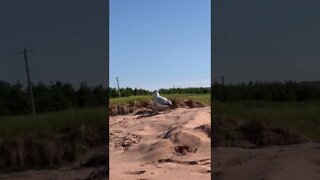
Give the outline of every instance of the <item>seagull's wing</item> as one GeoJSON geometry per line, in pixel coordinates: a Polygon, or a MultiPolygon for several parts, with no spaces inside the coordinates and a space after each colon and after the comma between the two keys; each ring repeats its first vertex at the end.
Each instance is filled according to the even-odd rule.
{"type": "Polygon", "coordinates": [[[165,97],[160,96],[160,98],[161,98],[166,101],[167,101],[169,100],[165,97]]]}
{"type": "Polygon", "coordinates": [[[171,105],[171,100],[170,102],[167,98],[159,96],[159,97],[156,98],[156,103],[162,105],[171,105]]]}

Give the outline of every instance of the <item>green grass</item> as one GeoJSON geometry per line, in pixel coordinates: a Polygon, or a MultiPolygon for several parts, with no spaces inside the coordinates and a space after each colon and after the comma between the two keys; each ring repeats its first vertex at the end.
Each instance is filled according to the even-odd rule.
{"type": "Polygon", "coordinates": [[[9,137],[23,137],[31,135],[48,134],[52,134],[57,135],[72,129],[81,128],[83,125],[84,127],[94,129],[102,127],[106,125],[106,108],[88,108],[84,109],[71,109],[63,111],[40,114],[34,116],[30,115],[12,116],[8,116],[0,117],[0,138],[9,137]]]}
{"type": "MultiPolygon", "coordinates": [[[[163,96],[167,97],[168,99],[177,98],[191,99],[192,100],[198,101],[205,104],[209,106],[211,106],[211,98],[210,94],[160,94],[163,96]]],[[[152,100],[152,96],[150,95],[145,95],[141,96],[134,96],[119,98],[111,98],[109,101],[110,105],[124,104],[135,101],[139,101],[152,100]]]]}
{"type": "Polygon", "coordinates": [[[263,102],[245,101],[243,102],[213,102],[212,108],[214,113],[218,116],[223,116],[237,118],[242,119],[246,121],[258,121],[269,122],[275,124],[284,125],[292,128],[311,138],[316,140],[320,140],[320,102],[263,102]]]}

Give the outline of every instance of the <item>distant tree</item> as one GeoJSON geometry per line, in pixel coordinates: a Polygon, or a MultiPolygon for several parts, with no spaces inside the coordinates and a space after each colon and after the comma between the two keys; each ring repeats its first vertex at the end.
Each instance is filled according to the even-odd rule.
{"type": "Polygon", "coordinates": [[[102,87],[104,86],[100,85],[96,87],[93,90],[93,92],[95,100],[94,105],[97,106],[102,106],[106,105],[107,101],[108,101],[108,97],[107,90],[102,87]]]}
{"type": "Polygon", "coordinates": [[[76,94],[77,94],[77,100],[79,107],[90,107],[94,106],[94,104],[95,98],[93,93],[92,92],[91,88],[88,87],[87,83],[82,83],[81,82],[80,87],[76,94]]]}

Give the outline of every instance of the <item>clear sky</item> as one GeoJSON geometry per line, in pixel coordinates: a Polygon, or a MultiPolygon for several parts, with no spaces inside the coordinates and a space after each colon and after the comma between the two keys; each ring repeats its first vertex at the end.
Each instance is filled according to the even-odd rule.
{"type": "Polygon", "coordinates": [[[320,1],[312,0],[305,1],[297,0],[270,0],[266,1],[250,0],[215,0],[213,3],[213,21],[212,25],[213,29],[213,53],[212,70],[214,77],[211,81],[215,81],[223,74],[226,83],[235,83],[252,80],[267,81],[281,81],[288,80],[303,81],[320,80],[320,13],[320,1]]]}
{"type": "Polygon", "coordinates": [[[1,24],[0,33],[0,79],[9,82],[14,83],[18,80],[26,84],[26,75],[23,55],[16,55],[26,47],[34,52],[28,54],[29,58],[31,80],[36,83],[40,81],[47,83],[58,80],[65,82],[70,82],[77,86],[81,82],[86,82],[90,85],[94,86],[100,84],[107,85],[107,7],[107,1],[103,0],[96,0],[92,1],[84,0],[23,0],[12,0],[8,1],[0,1],[0,20],[1,24]]]}
{"type": "Polygon", "coordinates": [[[179,87],[197,87],[202,86],[209,87],[211,80],[211,74],[210,70],[211,66],[211,39],[210,0],[110,0],[110,61],[109,63],[110,87],[116,87],[116,77],[119,76],[119,82],[121,87],[133,87],[143,88],[151,90],[162,88],[179,87]]]}

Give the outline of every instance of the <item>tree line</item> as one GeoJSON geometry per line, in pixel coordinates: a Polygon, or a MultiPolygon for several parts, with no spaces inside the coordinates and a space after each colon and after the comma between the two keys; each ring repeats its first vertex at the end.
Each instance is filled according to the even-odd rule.
{"type": "MultiPolygon", "coordinates": [[[[212,96],[214,100],[225,101],[240,101],[245,100],[268,101],[303,101],[320,100],[320,87],[306,83],[301,83],[290,81],[282,83],[280,82],[252,82],[233,85],[223,85],[215,82],[212,86],[212,96]]],[[[48,85],[41,83],[33,85],[34,98],[36,111],[38,113],[63,110],[68,108],[97,107],[106,106],[109,98],[119,98],[118,90],[112,87],[106,88],[102,86],[90,87],[85,83],[81,83],[79,88],[75,88],[70,84],[58,81],[48,85]]],[[[21,83],[11,84],[0,80],[0,115],[6,115],[29,114],[31,110],[30,98],[28,90],[24,88],[21,83]]],[[[188,93],[193,94],[202,94],[211,93],[211,87],[200,87],[198,88],[179,88],[159,89],[160,94],[184,94],[188,93]]],[[[124,97],[140,95],[151,95],[152,92],[144,89],[132,88],[127,87],[125,88],[120,88],[121,97],[124,97]]]]}
{"type": "MultiPolygon", "coordinates": [[[[101,85],[96,87],[90,87],[85,83],[81,83],[79,88],[76,89],[70,84],[57,81],[57,82],[46,85],[40,82],[40,83],[33,85],[33,89],[35,108],[37,113],[56,111],[76,107],[92,107],[105,106],[107,102],[108,98],[108,93],[106,88],[101,85]]],[[[22,84],[19,83],[15,84],[11,84],[0,80],[0,115],[8,115],[29,114],[31,111],[31,107],[30,98],[29,94],[28,89],[24,89],[22,84]]]]}
{"type": "MultiPolygon", "coordinates": [[[[108,98],[119,98],[118,90],[112,87],[106,88],[101,85],[96,87],[90,87],[85,83],[81,83],[78,89],[74,88],[71,84],[58,81],[55,82],[48,85],[40,82],[33,85],[33,89],[35,108],[37,113],[49,112],[62,110],[70,108],[97,107],[106,106],[108,98]]],[[[31,111],[31,105],[29,92],[21,83],[11,84],[0,80],[0,115],[10,115],[29,114],[31,111]]],[[[210,88],[174,88],[170,89],[160,89],[159,92],[167,94],[178,93],[206,93],[210,92],[210,88]]],[[[151,95],[152,92],[144,89],[132,88],[127,87],[125,88],[120,88],[121,96],[122,97],[141,95],[151,95]]]]}
{"type": "MultiPolygon", "coordinates": [[[[132,89],[134,88],[125,87],[127,88],[120,88],[120,96],[122,97],[126,97],[140,95],[150,95],[151,93],[150,91],[146,90],[139,88],[141,89],[136,88],[132,89]]],[[[119,97],[119,93],[117,88],[115,88],[109,87],[109,97],[112,98],[117,98],[119,97]]]]}
{"type": "Polygon", "coordinates": [[[273,102],[282,101],[305,101],[320,100],[320,88],[310,83],[306,82],[300,82],[302,83],[291,81],[285,82],[253,82],[245,83],[234,85],[224,85],[217,83],[213,83],[213,91],[212,95],[214,100],[225,101],[240,101],[244,100],[267,101],[275,101],[273,102]]]}
{"type": "MultiPolygon", "coordinates": [[[[179,88],[159,89],[159,93],[164,94],[184,94],[188,93],[197,94],[201,94],[210,93],[211,90],[209,86],[208,88],[202,87],[198,87],[200,88],[179,88]]],[[[121,97],[126,97],[140,95],[150,95],[154,92],[143,89],[131,88],[128,87],[124,88],[120,88],[120,93],[121,97]]],[[[118,89],[109,87],[109,97],[112,98],[118,98],[119,96],[118,89]]]]}

